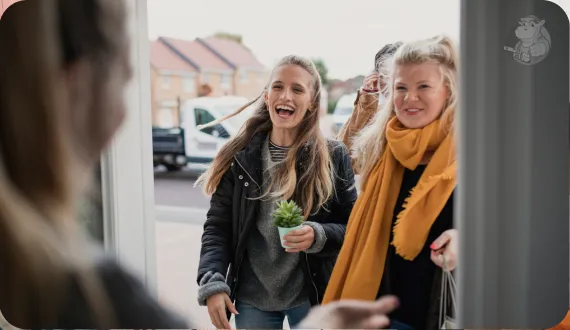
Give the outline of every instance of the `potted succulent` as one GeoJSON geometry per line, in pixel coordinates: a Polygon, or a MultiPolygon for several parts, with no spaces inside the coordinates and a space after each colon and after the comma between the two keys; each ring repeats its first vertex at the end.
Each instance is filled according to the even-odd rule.
{"type": "Polygon", "coordinates": [[[293,201],[288,202],[283,200],[284,201],[277,202],[277,208],[272,214],[274,225],[277,226],[279,232],[282,248],[289,248],[283,242],[283,237],[293,230],[301,228],[303,223],[303,216],[302,209],[293,201]]]}

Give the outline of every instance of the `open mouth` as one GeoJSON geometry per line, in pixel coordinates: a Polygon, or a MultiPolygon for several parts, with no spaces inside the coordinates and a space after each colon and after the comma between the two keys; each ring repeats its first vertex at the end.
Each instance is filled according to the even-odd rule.
{"type": "Polygon", "coordinates": [[[294,113],[295,111],[292,107],[288,106],[281,105],[276,107],[276,112],[280,118],[287,118],[291,117],[294,113]]]}
{"type": "Polygon", "coordinates": [[[418,113],[424,109],[416,108],[409,108],[404,110],[408,114],[413,115],[418,113]]]}

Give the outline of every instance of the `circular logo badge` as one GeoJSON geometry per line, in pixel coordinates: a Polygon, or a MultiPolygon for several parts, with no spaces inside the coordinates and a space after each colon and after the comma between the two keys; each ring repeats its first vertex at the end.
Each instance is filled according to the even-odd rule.
{"type": "Polygon", "coordinates": [[[545,26],[546,21],[537,17],[536,15],[528,15],[520,19],[518,27],[514,30],[514,34],[519,41],[513,46],[504,46],[504,50],[512,53],[513,59],[519,63],[525,65],[534,65],[544,60],[547,56],[551,47],[551,38],[549,33],[545,26]]]}

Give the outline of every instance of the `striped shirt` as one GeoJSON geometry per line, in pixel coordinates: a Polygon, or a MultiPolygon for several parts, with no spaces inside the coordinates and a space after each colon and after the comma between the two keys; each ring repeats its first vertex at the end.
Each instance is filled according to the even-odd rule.
{"type": "Polygon", "coordinates": [[[274,162],[279,162],[283,161],[286,157],[289,149],[288,147],[284,147],[278,146],[273,143],[269,140],[269,151],[271,156],[271,160],[274,162]]]}

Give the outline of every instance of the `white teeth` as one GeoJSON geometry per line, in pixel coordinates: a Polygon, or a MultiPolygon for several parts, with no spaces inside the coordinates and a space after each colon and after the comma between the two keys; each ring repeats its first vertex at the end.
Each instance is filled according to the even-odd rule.
{"type": "Polygon", "coordinates": [[[405,111],[412,112],[417,112],[420,110],[418,109],[408,109],[405,111]]]}
{"type": "Polygon", "coordinates": [[[286,110],[293,111],[295,110],[291,107],[287,106],[277,106],[276,109],[282,110],[286,110]]]}

